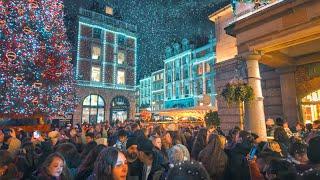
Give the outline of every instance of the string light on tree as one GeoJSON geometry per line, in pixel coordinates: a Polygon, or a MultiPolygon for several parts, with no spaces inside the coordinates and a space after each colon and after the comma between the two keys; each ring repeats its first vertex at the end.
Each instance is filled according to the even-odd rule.
{"type": "Polygon", "coordinates": [[[70,46],[67,41],[66,32],[63,19],[64,17],[62,0],[12,0],[8,1],[0,1],[0,117],[4,116],[13,117],[24,117],[37,115],[52,116],[66,112],[73,112],[75,101],[73,71],[72,65],[70,62],[70,46]],[[59,97],[60,101],[55,101],[59,97]]]}

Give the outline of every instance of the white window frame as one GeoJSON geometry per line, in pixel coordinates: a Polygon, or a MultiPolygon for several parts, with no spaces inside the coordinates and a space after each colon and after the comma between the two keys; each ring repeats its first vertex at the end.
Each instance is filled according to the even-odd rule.
{"type": "Polygon", "coordinates": [[[91,48],[91,58],[95,60],[99,60],[101,56],[101,47],[97,45],[93,44],[91,48]],[[98,54],[95,54],[96,53],[98,54]]]}
{"type": "Polygon", "coordinates": [[[91,69],[91,81],[97,82],[101,82],[101,68],[98,66],[92,66],[91,69]],[[97,74],[99,75],[96,75],[97,74]]]}
{"type": "Polygon", "coordinates": [[[119,51],[118,52],[118,62],[117,60],[118,64],[124,64],[125,62],[125,52],[121,50],[119,51]]]}
{"type": "Polygon", "coordinates": [[[117,84],[125,85],[126,75],[125,77],[126,74],[124,70],[118,70],[117,73],[117,84]],[[123,80],[120,76],[120,74],[123,74],[123,80]]]}

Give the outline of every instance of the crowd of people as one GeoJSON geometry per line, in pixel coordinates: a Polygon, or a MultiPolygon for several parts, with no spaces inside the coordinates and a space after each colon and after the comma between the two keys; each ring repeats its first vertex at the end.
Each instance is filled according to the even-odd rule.
{"type": "Polygon", "coordinates": [[[17,130],[6,128],[0,130],[0,179],[32,179],[49,180],[53,179],[62,180],[99,180],[103,179],[112,180],[194,180],[269,180],[273,179],[282,180],[298,180],[302,179],[313,180],[320,180],[320,120],[315,121],[311,124],[296,123],[296,127],[290,129],[287,122],[278,117],[275,121],[271,119],[266,120],[268,140],[264,140],[255,134],[236,127],[225,133],[215,126],[203,127],[190,124],[171,124],[165,127],[158,124],[149,124],[142,121],[126,121],[112,126],[108,123],[73,125],[69,124],[61,128],[54,128],[48,133],[38,131],[27,133],[21,129],[17,130]]]}

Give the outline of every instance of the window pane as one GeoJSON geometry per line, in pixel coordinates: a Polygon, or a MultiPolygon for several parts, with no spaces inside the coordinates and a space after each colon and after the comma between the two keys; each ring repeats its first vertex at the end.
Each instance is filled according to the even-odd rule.
{"type": "Polygon", "coordinates": [[[83,108],[82,117],[82,123],[86,122],[89,123],[89,108],[83,108]]]}
{"type": "Polygon", "coordinates": [[[100,67],[94,66],[92,67],[91,76],[91,81],[93,81],[100,82],[101,80],[101,75],[100,70],[101,72],[100,67]]]}
{"type": "Polygon", "coordinates": [[[93,31],[93,38],[97,38],[100,39],[101,35],[101,29],[94,28],[93,31]]]}
{"type": "Polygon", "coordinates": [[[97,106],[97,104],[98,96],[96,95],[91,95],[91,106],[97,106]]]}
{"type": "Polygon", "coordinates": [[[124,45],[125,41],[125,36],[119,34],[118,37],[118,45],[124,45]]]}
{"type": "Polygon", "coordinates": [[[91,56],[92,54],[91,58],[96,60],[100,59],[101,51],[101,49],[99,45],[94,44],[93,46],[92,44],[92,49],[91,56]]]}
{"type": "Polygon", "coordinates": [[[124,64],[125,59],[125,55],[123,51],[119,51],[118,54],[118,64],[124,64]]]}
{"type": "Polygon", "coordinates": [[[121,70],[118,70],[117,76],[118,74],[117,80],[117,84],[125,84],[125,72],[121,70]]]}
{"type": "Polygon", "coordinates": [[[105,13],[111,15],[113,15],[113,8],[112,8],[108,6],[106,6],[105,9],[105,13]]]}
{"type": "Polygon", "coordinates": [[[209,63],[205,63],[206,71],[207,73],[210,72],[210,64],[209,63]]]}
{"type": "Polygon", "coordinates": [[[100,106],[104,106],[104,102],[102,98],[99,96],[98,101],[98,105],[100,106]]]}
{"type": "Polygon", "coordinates": [[[90,108],[90,115],[92,116],[93,115],[97,115],[97,108],[90,108]]]}
{"type": "Polygon", "coordinates": [[[203,72],[203,67],[201,63],[199,66],[198,64],[198,75],[201,75],[203,72]]]}
{"type": "Polygon", "coordinates": [[[97,123],[104,122],[104,108],[99,108],[98,110],[98,114],[97,123]]]}
{"type": "Polygon", "coordinates": [[[80,29],[81,33],[81,36],[86,37],[91,37],[92,32],[92,28],[88,26],[82,25],[80,25],[81,31],[80,29]]]}
{"type": "Polygon", "coordinates": [[[90,96],[88,96],[84,99],[83,104],[84,105],[88,105],[89,107],[90,103],[90,96]]]}

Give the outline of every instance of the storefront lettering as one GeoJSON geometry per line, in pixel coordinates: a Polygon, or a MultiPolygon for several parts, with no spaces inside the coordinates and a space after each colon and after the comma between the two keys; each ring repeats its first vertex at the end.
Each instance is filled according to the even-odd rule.
{"type": "Polygon", "coordinates": [[[316,63],[318,64],[310,64],[308,67],[308,76],[311,77],[320,76],[320,63],[316,63]]]}

